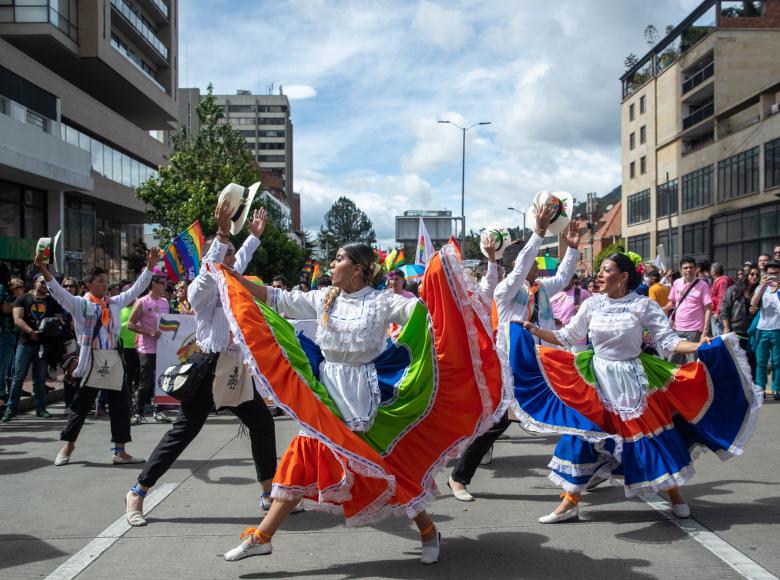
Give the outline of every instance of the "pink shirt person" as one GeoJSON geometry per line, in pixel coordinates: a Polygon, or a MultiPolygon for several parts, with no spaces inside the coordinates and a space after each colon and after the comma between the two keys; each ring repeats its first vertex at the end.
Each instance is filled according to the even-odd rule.
{"type": "MultiPolygon", "coordinates": [[[[557,328],[567,325],[571,319],[585,300],[591,297],[591,293],[577,285],[572,285],[572,287],[556,294],[550,299],[550,303],[556,323],[557,328]],[[575,290],[579,287],[579,300],[575,302],[575,290]]],[[[577,342],[577,346],[583,346],[587,344],[587,340],[582,340],[577,342]]],[[[576,350],[582,350],[581,348],[576,350]]]]}
{"type": "MultiPolygon", "coordinates": [[[[169,308],[167,299],[163,298],[153,298],[150,293],[138,300],[142,309],[142,315],[139,324],[144,331],[149,332],[158,330],[160,316],[167,313],[169,308]]],[[[156,350],[158,338],[139,333],[136,338],[136,346],[138,354],[156,354],[156,350]]]]}
{"type": "Polygon", "coordinates": [[[706,310],[711,303],[711,294],[709,285],[705,281],[696,279],[692,282],[695,286],[690,291],[681,303],[680,300],[690,286],[682,277],[674,281],[668,300],[676,307],[673,326],[675,330],[689,332],[703,332],[706,310]]]}

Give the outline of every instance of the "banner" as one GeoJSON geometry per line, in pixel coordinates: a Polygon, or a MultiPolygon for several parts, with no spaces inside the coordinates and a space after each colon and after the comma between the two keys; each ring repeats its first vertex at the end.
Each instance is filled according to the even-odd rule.
{"type": "Polygon", "coordinates": [[[157,343],[155,400],[157,404],[178,406],[180,402],[165,394],[160,389],[162,373],[168,368],[186,361],[189,356],[196,348],[195,336],[196,322],[194,315],[171,314],[164,314],[160,316],[158,328],[161,334],[157,343]]]}
{"type": "Polygon", "coordinates": [[[182,278],[192,280],[198,275],[204,251],[204,237],[198,220],[186,230],[178,235],[171,243],[165,253],[164,260],[169,278],[175,283],[182,278]]]}

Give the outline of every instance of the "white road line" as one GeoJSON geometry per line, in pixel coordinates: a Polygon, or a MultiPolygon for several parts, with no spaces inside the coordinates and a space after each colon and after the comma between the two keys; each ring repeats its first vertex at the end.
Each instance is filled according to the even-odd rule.
{"type": "MultiPolygon", "coordinates": [[[[107,550],[132,527],[124,515],[99,534],[81,550],[75,554],[46,577],[46,580],[70,580],[74,578],[107,550]]],[[[179,483],[166,483],[151,492],[144,502],[145,514],[150,512],[178,487],[179,483]]]]}
{"type": "Polygon", "coordinates": [[[668,503],[657,496],[641,497],[645,502],[672,522],[696,541],[744,578],[751,580],[778,580],[778,577],[698,522],[694,518],[679,519],[672,514],[668,503]]]}

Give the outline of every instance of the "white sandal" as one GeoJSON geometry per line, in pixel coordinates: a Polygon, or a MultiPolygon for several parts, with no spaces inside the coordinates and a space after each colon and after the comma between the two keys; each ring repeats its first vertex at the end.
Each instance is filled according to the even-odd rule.
{"type": "Polygon", "coordinates": [[[138,510],[128,511],[129,501],[128,495],[133,494],[145,499],[146,494],[137,484],[130,489],[126,498],[126,518],[129,525],[135,527],[146,526],[148,523],[144,517],[143,512],[138,510]]]}

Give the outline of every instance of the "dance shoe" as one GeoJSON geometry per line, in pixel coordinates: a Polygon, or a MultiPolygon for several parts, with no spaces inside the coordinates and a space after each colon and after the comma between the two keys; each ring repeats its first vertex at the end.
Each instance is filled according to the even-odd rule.
{"type": "Polygon", "coordinates": [[[54,464],[56,466],[63,466],[68,464],[69,463],[70,455],[58,452],[58,453],[55,459],[54,464]]]}
{"type": "Polygon", "coordinates": [[[552,513],[538,518],[539,523],[546,524],[559,523],[571,520],[578,520],[579,512],[578,506],[575,506],[559,514],[552,513]]]}
{"type": "Polygon", "coordinates": [[[476,499],[465,489],[455,489],[452,484],[455,483],[450,476],[447,481],[447,485],[451,490],[453,495],[457,500],[465,502],[472,502],[476,499]]]}
{"type": "Polygon", "coordinates": [[[272,553],[272,545],[270,541],[263,543],[258,542],[254,535],[254,528],[250,528],[251,532],[248,530],[241,535],[242,538],[247,536],[245,540],[235,548],[229,551],[224,554],[224,559],[228,561],[235,561],[254,556],[267,555],[272,553]]]}
{"type": "Polygon", "coordinates": [[[677,504],[671,504],[671,510],[674,516],[682,519],[690,517],[690,507],[685,503],[681,503],[677,504]]]}
{"type": "Polygon", "coordinates": [[[426,565],[430,565],[438,562],[439,559],[441,534],[437,531],[434,539],[422,542],[421,564],[426,565]]]}

